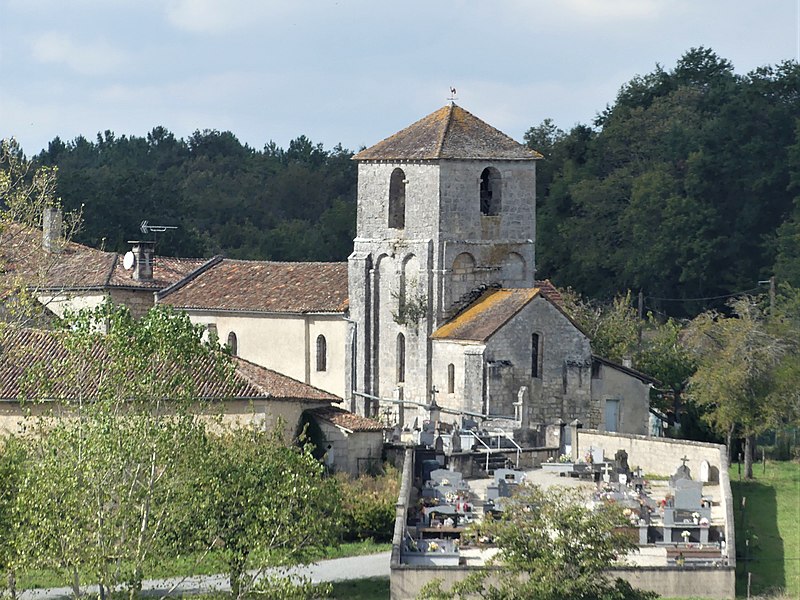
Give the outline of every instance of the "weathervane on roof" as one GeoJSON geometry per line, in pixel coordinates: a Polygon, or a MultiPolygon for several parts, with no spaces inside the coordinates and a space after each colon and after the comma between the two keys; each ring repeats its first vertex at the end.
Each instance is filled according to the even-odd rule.
{"type": "Polygon", "coordinates": [[[456,88],[452,86],[450,86],[450,96],[449,100],[452,104],[457,98],[456,93],[457,93],[456,88]]]}

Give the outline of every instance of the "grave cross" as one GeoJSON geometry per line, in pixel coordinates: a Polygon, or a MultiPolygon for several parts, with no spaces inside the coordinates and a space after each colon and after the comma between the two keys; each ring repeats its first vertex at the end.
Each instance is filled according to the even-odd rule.
{"type": "Polygon", "coordinates": [[[612,469],[609,463],[607,463],[600,469],[604,472],[603,477],[604,482],[609,483],[610,483],[610,473],[612,469]]]}
{"type": "Polygon", "coordinates": [[[681,458],[683,468],[684,466],[685,468],[687,462],[690,460],[685,454],[683,458],[681,458]]]}

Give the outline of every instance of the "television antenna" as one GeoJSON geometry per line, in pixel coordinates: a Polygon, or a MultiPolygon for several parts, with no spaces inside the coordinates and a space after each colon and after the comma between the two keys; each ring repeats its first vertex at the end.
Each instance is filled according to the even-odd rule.
{"type": "Polygon", "coordinates": [[[142,233],[146,235],[152,232],[154,233],[163,232],[170,230],[176,230],[178,226],[156,225],[149,224],[148,220],[143,220],[140,225],[140,229],[142,233]]]}

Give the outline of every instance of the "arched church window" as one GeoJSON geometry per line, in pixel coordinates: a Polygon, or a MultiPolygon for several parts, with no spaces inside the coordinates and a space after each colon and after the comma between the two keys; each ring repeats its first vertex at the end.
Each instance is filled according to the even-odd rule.
{"type": "Polygon", "coordinates": [[[542,376],[543,341],[541,335],[537,333],[533,333],[531,343],[531,378],[538,378],[542,376]]]}
{"type": "Polygon", "coordinates": [[[448,382],[447,386],[448,390],[448,394],[455,394],[455,369],[454,364],[450,363],[447,368],[448,372],[448,382]]]}
{"type": "Polygon", "coordinates": [[[228,335],[227,340],[227,345],[230,349],[232,355],[237,357],[238,353],[238,343],[237,336],[235,332],[231,331],[228,335]]]}
{"type": "Polygon", "coordinates": [[[483,170],[480,177],[480,208],[482,216],[496,216],[500,214],[501,208],[501,179],[499,171],[495,168],[489,167],[483,170]]]}
{"type": "Polygon", "coordinates": [[[327,345],[326,338],[320,334],[316,340],[316,371],[327,371],[327,345]]]}
{"type": "Polygon", "coordinates": [[[397,338],[397,351],[396,355],[397,361],[397,383],[405,383],[405,360],[406,356],[405,337],[401,332],[397,338]]]}
{"type": "Polygon", "coordinates": [[[405,192],[406,182],[405,172],[401,169],[397,168],[391,173],[389,195],[389,205],[388,224],[389,228],[398,229],[404,229],[405,221],[405,208],[406,196],[405,192]]]}

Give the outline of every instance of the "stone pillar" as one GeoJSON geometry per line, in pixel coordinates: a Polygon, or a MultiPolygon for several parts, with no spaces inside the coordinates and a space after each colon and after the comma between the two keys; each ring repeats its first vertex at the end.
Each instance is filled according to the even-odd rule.
{"type": "Polygon", "coordinates": [[[519,406],[520,416],[520,426],[522,430],[530,428],[529,402],[529,390],[527,386],[521,386],[518,392],[518,400],[516,404],[519,406]]]}

